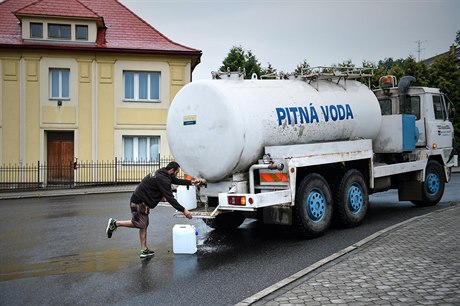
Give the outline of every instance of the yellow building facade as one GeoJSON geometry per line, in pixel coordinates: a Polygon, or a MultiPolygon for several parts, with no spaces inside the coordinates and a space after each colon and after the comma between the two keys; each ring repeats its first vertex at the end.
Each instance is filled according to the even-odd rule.
{"type": "Polygon", "coordinates": [[[112,160],[116,157],[123,160],[123,137],[130,136],[144,137],[149,136],[159,137],[159,146],[158,153],[166,156],[170,154],[166,136],[166,119],[169,106],[177,91],[190,81],[191,69],[191,61],[151,55],[101,54],[91,56],[81,53],[64,51],[52,52],[41,52],[14,50],[0,50],[0,142],[1,146],[0,157],[0,164],[17,163],[21,164],[47,160],[47,135],[51,132],[64,132],[73,133],[74,147],[74,158],[81,160],[112,160]],[[153,103],[137,101],[125,101],[123,93],[123,71],[154,71],[160,73],[160,100],[153,103]],[[69,99],[57,99],[49,96],[50,87],[49,70],[54,67],[69,70],[69,99]]]}

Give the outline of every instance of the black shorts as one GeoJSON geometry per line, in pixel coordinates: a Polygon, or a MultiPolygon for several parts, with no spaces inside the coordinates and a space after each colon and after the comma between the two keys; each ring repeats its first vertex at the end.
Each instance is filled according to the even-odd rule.
{"type": "Polygon", "coordinates": [[[134,203],[130,202],[130,207],[132,215],[132,222],[135,227],[141,229],[147,228],[149,224],[149,216],[150,208],[144,203],[134,203]]]}

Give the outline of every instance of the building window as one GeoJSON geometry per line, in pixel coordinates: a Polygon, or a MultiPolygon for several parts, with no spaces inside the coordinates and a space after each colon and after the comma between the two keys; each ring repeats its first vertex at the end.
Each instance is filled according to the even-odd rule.
{"type": "Polygon", "coordinates": [[[160,72],[151,72],[129,71],[123,71],[124,95],[124,100],[129,101],[156,102],[160,101],[160,72]]]}
{"type": "Polygon", "coordinates": [[[48,24],[48,36],[49,38],[58,39],[70,40],[71,38],[71,27],[70,25],[60,24],[48,24]]]}
{"type": "Polygon", "coordinates": [[[30,37],[33,38],[43,38],[43,24],[41,23],[30,23],[30,37]]]}
{"type": "Polygon", "coordinates": [[[50,99],[69,99],[70,95],[69,96],[70,74],[70,69],[62,69],[50,68],[50,99]]]}
{"type": "Polygon", "coordinates": [[[88,40],[88,26],[86,25],[76,25],[76,39],[79,40],[88,40]]]}
{"type": "Polygon", "coordinates": [[[133,161],[138,162],[157,162],[159,159],[160,150],[159,152],[160,136],[123,136],[123,160],[129,162],[133,161]]]}

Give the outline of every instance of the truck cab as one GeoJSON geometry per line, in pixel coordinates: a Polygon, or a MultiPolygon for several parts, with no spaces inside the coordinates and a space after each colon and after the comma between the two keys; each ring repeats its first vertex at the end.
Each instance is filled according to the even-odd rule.
{"type": "Polygon", "coordinates": [[[382,115],[407,114],[415,115],[415,121],[419,136],[416,144],[417,148],[437,149],[453,147],[454,131],[452,123],[449,120],[451,105],[446,97],[437,88],[419,87],[410,87],[404,88],[401,86],[396,87],[396,78],[393,76],[385,76],[380,79],[380,89],[373,91],[379,101],[382,115]]]}

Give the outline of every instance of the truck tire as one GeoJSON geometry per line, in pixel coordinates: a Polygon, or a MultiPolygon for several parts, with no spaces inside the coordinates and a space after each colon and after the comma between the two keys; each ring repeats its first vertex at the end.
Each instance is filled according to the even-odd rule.
{"type": "Polygon", "coordinates": [[[443,195],[445,186],[444,172],[443,168],[440,163],[434,160],[429,160],[426,167],[425,174],[425,182],[421,185],[422,191],[422,201],[412,201],[412,203],[416,205],[421,207],[432,206],[436,205],[441,199],[443,195]]]}
{"type": "Polygon", "coordinates": [[[351,169],[345,173],[336,186],[334,192],[334,221],[340,226],[348,228],[358,226],[366,216],[369,204],[369,198],[368,189],[362,174],[361,172],[355,169],[351,169]]]}
{"type": "Polygon", "coordinates": [[[297,191],[295,207],[294,208],[293,225],[297,233],[304,238],[313,238],[323,235],[329,227],[332,219],[332,197],[329,185],[325,179],[319,174],[313,173],[306,176],[302,181],[297,191]]]}
{"type": "Polygon", "coordinates": [[[244,221],[245,219],[244,215],[240,212],[229,212],[227,213],[223,213],[218,215],[213,219],[203,219],[204,223],[208,226],[212,228],[217,230],[234,229],[238,228],[244,221]]]}

